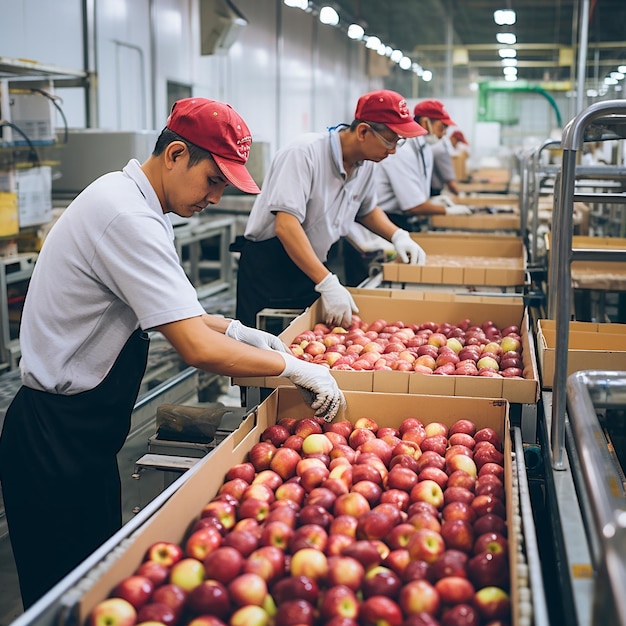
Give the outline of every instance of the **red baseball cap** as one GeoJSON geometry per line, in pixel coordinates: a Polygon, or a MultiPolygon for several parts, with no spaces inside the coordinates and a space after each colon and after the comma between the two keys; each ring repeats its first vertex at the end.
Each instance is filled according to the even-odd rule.
{"type": "Polygon", "coordinates": [[[462,143],[469,145],[469,143],[462,132],[463,131],[457,130],[451,133],[451,137],[456,139],[462,143]]]}
{"type": "Polygon", "coordinates": [[[239,114],[228,104],[204,98],[186,98],[175,102],[166,123],[167,128],[176,133],[189,142],[211,153],[222,173],[230,183],[243,192],[257,194],[261,191],[244,165],[248,159],[252,138],[249,128],[239,114]]]}
{"type": "Polygon", "coordinates": [[[417,104],[414,109],[414,115],[416,119],[423,117],[430,119],[442,121],[446,126],[456,126],[445,109],[443,104],[440,100],[428,99],[430,100],[425,100],[417,104]]]}
{"type": "Polygon", "coordinates": [[[397,92],[389,90],[381,90],[368,93],[360,97],[357,103],[355,114],[355,119],[370,122],[382,124],[386,126],[401,137],[410,138],[427,134],[427,131],[412,118],[405,98],[397,92]]]}

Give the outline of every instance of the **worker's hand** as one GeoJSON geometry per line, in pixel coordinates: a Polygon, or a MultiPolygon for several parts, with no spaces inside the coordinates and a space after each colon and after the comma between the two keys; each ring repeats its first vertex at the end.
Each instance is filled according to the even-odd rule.
{"type": "Polygon", "coordinates": [[[446,215],[471,215],[472,212],[469,206],[463,205],[453,204],[445,207],[446,215]]]}
{"type": "Polygon", "coordinates": [[[286,377],[297,386],[306,402],[314,409],[316,417],[322,417],[328,422],[332,421],[341,407],[346,407],[345,399],[335,380],[330,373],[329,369],[323,366],[301,360],[291,354],[284,354],[285,368],[281,375],[286,377]]]}
{"type": "Polygon", "coordinates": [[[289,353],[287,346],[275,335],[253,328],[244,325],[238,320],[232,320],[226,330],[225,335],[231,338],[261,349],[269,349],[289,353]]]}
{"type": "Polygon", "coordinates": [[[326,323],[330,326],[337,326],[348,327],[351,322],[353,312],[358,313],[358,309],[352,296],[346,288],[340,284],[338,277],[334,274],[330,273],[319,283],[315,287],[315,291],[321,294],[322,304],[326,323]]]}
{"type": "Polygon", "coordinates": [[[407,230],[399,229],[392,235],[391,242],[394,246],[398,255],[404,263],[423,265],[426,260],[426,253],[411,237],[407,230]]]}
{"type": "Polygon", "coordinates": [[[438,195],[430,198],[431,203],[446,207],[452,206],[454,204],[450,197],[443,195],[438,195]]]}

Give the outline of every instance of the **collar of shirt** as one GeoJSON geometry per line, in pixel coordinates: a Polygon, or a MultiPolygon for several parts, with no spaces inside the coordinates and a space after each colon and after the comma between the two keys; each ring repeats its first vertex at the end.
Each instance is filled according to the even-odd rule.
{"type": "Polygon", "coordinates": [[[175,237],[173,226],[169,218],[163,213],[163,209],[161,205],[154,189],[145,175],[138,160],[132,158],[123,169],[124,174],[133,180],[146,200],[147,205],[162,219],[169,234],[173,241],[175,237]]]}
{"type": "MultiPolygon", "coordinates": [[[[329,133],[331,153],[337,170],[344,180],[348,178],[348,175],[343,164],[343,156],[341,142],[339,132],[348,128],[349,128],[347,124],[341,124],[331,128],[329,128],[329,133]]],[[[362,161],[354,163],[353,176],[362,164],[362,161]]]]}

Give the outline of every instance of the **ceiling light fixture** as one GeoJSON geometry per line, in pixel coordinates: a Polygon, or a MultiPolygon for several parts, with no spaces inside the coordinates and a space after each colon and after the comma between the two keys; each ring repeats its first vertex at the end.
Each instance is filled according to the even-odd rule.
{"type": "Polygon", "coordinates": [[[395,63],[399,63],[399,62],[402,58],[404,56],[401,50],[395,48],[391,54],[390,59],[395,63]]]}
{"type": "Polygon", "coordinates": [[[366,44],[366,48],[376,50],[378,49],[381,43],[381,41],[378,37],[374,36],[370,36],[365,38],[366,44]]]}
{"type": "Polygon", "coordinates": [[[408,70],[411,69],[412,63],[411,59],[407,56],[403,56],[398,63],[400,68],[404,70],[408,70]]]}
{"type": "Polygon", "coordinates": [[[620,80],[621,80],[624,78],[625,74],[620,71],[615,71],[610,73],[610,77],[619,81],[620,80]]]}
{"type": "Polygon", "coordinates": [[[347,34],[350,39],[357,40],[362,40],[364,35],[364,31],[363,27],[354,23],[349,25],[348,29],[347,34]]]}
{"type": "Polygon", "coordinates": [[[500,48],[499,50],[498,48],[498,53],[501,58],[515,58],[516,56],[516,50],[512,48],[500,48]]]}
{"type": "Polygon", "coordinates": [[[517,75],[515,74],[504,75],[504,80],[511,82],[513,82],[517,80],[517,75]]]}
{"type": "Polygon", "coordinates": [[[334,26],[338,25],[339,21],[339,16],[336,10],[329,6],[325,6],[320,9],[319,18],[321,23],[329,25],[334,26]]]}
{"type": "Polygon", "coordinates": [[[496,34],[496,38],[498,42],[504,45],[512,45],[516,43],[516,34],[509,32],[502,32],[496,34]]]}
{"type": "Polygon", "coordinates": [[[422,78],[425,82],[429,82],[431,81],[433,76],[432,71],[428,70],[424,70],[422,74],[422,78]]]}
{"type": "Polygon", "coordinates": [[[308,9],[309,4],[308,0],[284,0],[284,4],[289,7],[298,8],[304,10],[308,9]]]}
{"type": "Polygon", "coordinates": [[[616,85],[618,82],[618,80],[610,77],[606,77],[604,80],[605,85],[616,85]]]}
{"type": "Polygon", "coordinates": [[[513,25],[516,21],[516,15],[515,11],[511,10],[496,10],[493,15],[494,16],[494,20],[497,25],[513,25]]]}
{"type": "Polygon", "coordinates": [[[622,73],[626,75],[626,65],[622,65],[618,66],[617,70],[622,73]]]}
{"type": "Polygon", "coordinates": [[[504,67],[503,69],[503,73],[505,76],[512,75],[517,75],[517,68],[515,67],[504,67]]]}

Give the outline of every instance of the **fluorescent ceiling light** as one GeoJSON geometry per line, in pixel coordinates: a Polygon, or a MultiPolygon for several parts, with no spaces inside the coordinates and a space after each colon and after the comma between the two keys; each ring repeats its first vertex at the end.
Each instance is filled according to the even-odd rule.
{"type": "Polygon", "coordinates": [[[308,4],[309,4],[308,0],[284,0],[284,4],[289,7],[298,8],[305,10],[308,9],[308,4]]]}
{"type": "Polygon", "coordinates": [[[610,77],[615,79],[617,80],[621,80],[624,78],[625,74],[619,71],[615,71],[610,73],[610,77]]]}
{"type": "Polygon", "coordinates": [[[496,10],[493,15],[495,23],[499,25],[511,25],[515,23],[516,19],[516,15],[515,11],[511,10],[496,10]]]}
{"type": "Polygon", "coordinates": [[[403,56],[400,60],[399,63],[399,67],[404,70],[408,70],[412,67],[412,63],[411,59],[407,56],[403,56]]]}
{"type": "Polygon", "coordinates": [[[501,58],[515,58],[516,56],[516,50],[512,48],[500,48],[499,50],[498,48],[498,53],[501,58]]]}
{"type": "Polygon", "coordinates": [[[432,79],[433,75],[431,71],[429,70],[424,70],[422,74],[422,79],[426,82],[430,82],[432,79]]]}
{"type": "Polygon", "coordinates": [[[603,82],[607,85],[615,85],[618,83],[617,79],[615,79],[610,77],[606,77],[603,82]]]}
{"type": "Polygon", "coordinates": [[[364,29],[360,25],[352,23],[348,28],[347,34],[350,39],[357,40],[362,40],[364,35],[364,29]]]}
{"type": "Polygon", "coordinates": [[[319,18],[322,23],[327,25],[336,26],[339,22],[339,16],[336,10],[329,6],[325,6],[320,9],[319,18]]]}
{"type": "Polygon", "coordinates": [[[505,75],[504,78],[506,81],[513,82],[517,80],[517,75],[515,74],[511,74],[509,75],[505,75]]]}
{"type": "Polygon", "coordinates": [[[381,41],[378,37],[374,36],[370,36],[366,38],[366,46],[367,48],[376,50],[380,47],[381,41]]]}
{"type": "Polygon", "coordinates": [[[499,43],[506,45],[512,45],[516,43],[516,34],[509,32],[496,33],[496,38],[499,43]]]}
{"type": "Polygon", "coordinates": [[[504,67],[503,69],[503,73],[505,76],[512,75],[517,75],[517,68],[515,67],[504,67]]]}
{"type": "Polygon", "coordinates": [[[385,56],[386,55],[387,47],[384,43],[381,42],[377,49],[377,53],[381,56],[385,56]]]}
{"type": "Polygon", "coordinates": [[[503,67],[516,67],[518,63],[517,59],[513,58],[514,59],[506,58],[501,60],[501,63],[503,67]]]}
{"type": "Polygon", "coordinates": [[[621,65],[616,69],[621,73],[622,73],[626,75],[626,65],[621,65]]]}
{"type": "Polygon", "coordinates": [[[395,49],[392,52],[390,57],[393,62],[398,63],[402,58],[404,56],[401,50],[395,49]]]}

